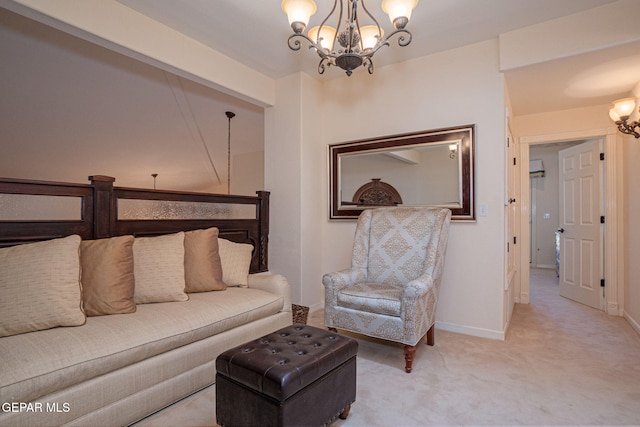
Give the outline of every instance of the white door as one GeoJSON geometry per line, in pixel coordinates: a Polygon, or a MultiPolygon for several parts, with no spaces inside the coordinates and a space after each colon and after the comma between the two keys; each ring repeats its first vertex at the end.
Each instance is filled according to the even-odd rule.
{"type": "Polygon", "coordinates": [[[602,309],[603,291],[601,287],[602,269],[602,250],[601,199],[602,189],[601,180],[600,141],[595,140],[559,151],[560,193],[560,228],[562,232],[560,240],[560,295],[598,309],[602,309]]]}

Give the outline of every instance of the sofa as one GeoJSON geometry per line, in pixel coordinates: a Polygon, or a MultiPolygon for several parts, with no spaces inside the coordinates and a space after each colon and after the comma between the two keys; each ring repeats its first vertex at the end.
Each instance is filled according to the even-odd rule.
{"type": "Polygon", "coordinates": [[[128,425],[214,383],[216,357],[223,351],[291,324],[292,320],[289,284],[283,276],[266,272],[249,274],[254,246],[220,238],[216,227],[150,237],[118,236],[100,239],[83,239],[75,235],[0,249],[0,426],[38,426],[61,425],[87,426],[128,425]]]}

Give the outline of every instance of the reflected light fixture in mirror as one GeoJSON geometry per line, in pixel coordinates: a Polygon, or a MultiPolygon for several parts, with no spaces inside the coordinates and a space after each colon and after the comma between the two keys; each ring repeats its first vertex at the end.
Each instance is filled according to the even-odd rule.
{"type": "MultiPolygon", "coordinates": [[[[640,121],[637,120],[629,122],[631,117],[636,111],[637,98],[630,97],[614,101],[614,104],[609,107],[609,115],[616,125],[621,133],[632,135],[636,138],[640,138],[640,121]]],[[[640,106],[637,111],[638,115],[640,115],[640,106]]]]}

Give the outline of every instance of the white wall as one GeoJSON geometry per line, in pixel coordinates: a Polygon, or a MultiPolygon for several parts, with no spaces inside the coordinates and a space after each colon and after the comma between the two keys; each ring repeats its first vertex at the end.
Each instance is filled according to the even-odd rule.
{"type": "Polygon", "coordinates": [[[625,316],[636,330],[640,334],[640,262],[640,224],[637,219],[640,211],[640,185],[636,184],[640,181],[640,139],[635,139],[628,135],[623,142],[625,182],[625,204],[624,211],[626,238],[624,246],[626,263],[626,280],[624,288],[625,295],[624,304],[624,312],[625,316]]]}
{"type": "Polygon", "coordinates": [[[533,201],[535,200],[535,214],[531,215],[532,227],[532,267],[545,268],[555,268],[556,261],[555,232],[559,225],[559,192],[558,169],[558,146],[541,145],[530,147],[530,160],[542,159],[545,170],[545,176],[530,179],[532,204],[531,209],[534,213],[533,201]],[[550,217],[545,219],[545,213],[550,217]]]}
{"type": "Polygon", "coordinates": [[[452,227],[437,316],[437,327],[492,338],[503,338],[503,318],[504,244],[495,237],[504,235],[503,191],[504,165],[504,94],[503,77],[498,71],[498,46],[495,40],[376,69],[373,75],[358,73],[351,77],[342,76],[325,82],[319,87],[296,75],[278,81],[276,87],[276,107],[268,109],[266,147],[266,184],[276,197],[272,206],[271,268],[286,275],[294,284],[294,302],[298,297],[306,305],[316,306],[323,303],[321,279],[323,273],[349,267],[355,221],[328,221],[327,145],[331,143],[460,125],[476,124],[476,165],[477,201],[488,205],[489,215],[473,223],[454,223],[452,227]],[[319,122],[330,125],[320,129],[319,122]],[[300,101],[300,96],[310,104],[300,101]]]}

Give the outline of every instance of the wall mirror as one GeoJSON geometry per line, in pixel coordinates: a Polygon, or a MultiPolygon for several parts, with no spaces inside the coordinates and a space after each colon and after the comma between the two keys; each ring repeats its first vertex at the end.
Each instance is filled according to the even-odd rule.
{"type": "Polygon", "coordinates": [[[474,154],[475,124],[459,127],[377,138],[329,145],[330,179],[330,219],[356,219],[363,209],[385,206],[429,206],[446,207],[452,210],[452,221],[475,221],[474,182],[474,154]]]}

